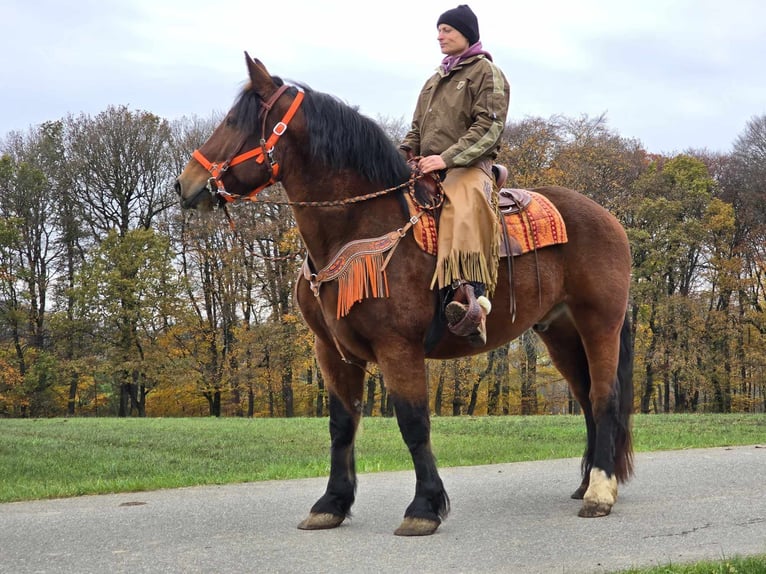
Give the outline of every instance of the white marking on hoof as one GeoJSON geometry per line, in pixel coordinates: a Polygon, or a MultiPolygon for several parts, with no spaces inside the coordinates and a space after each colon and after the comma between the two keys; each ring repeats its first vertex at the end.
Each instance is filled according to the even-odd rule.
{"type": "Polygon", "coordinates": [[[606,472],[594,466],[590,473],[590,479],[589,486],[583,497],[583,505],[579,513],[580,517],[598,517],[608,515],[617,499],[617,492],[618,492],[616,476],[607,477],[606,472]]]}

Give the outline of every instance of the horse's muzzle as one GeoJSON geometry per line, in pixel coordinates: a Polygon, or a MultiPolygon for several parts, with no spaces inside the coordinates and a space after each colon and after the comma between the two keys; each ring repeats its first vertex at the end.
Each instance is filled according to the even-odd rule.
{"type": "Polygon", "coordinates": [[[189,198],[184,197],[183,190],[183,186],[180,180],[176,179],[174,186],[175,193],[179,196],[180,201],[182,209],[191,209],[196,208],[198,202],[202,193],[198,192],[189,198]]]}

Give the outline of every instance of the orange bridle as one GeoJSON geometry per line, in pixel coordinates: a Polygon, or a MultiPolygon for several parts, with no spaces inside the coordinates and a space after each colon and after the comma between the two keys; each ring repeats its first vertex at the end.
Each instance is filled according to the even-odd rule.
{"type": "Polygon", "coordinates": [[[274,127],[267,141],[263,138],[266,132],[266,116],[281,96],[289,88],[285,83],[263,105],[261,112],[262,116],[262,135],[259,146],[248,151],[238,154],[247,136],[243,137],[242,143],[237,147],[231,158],[219,164],[209,161],[198,149],[193,152],[192,157],[204,167],[212,176],[208,181],[207,189],[214,196],[229,202],[237,200],[246,200],[255,201],[255,196],[265,188],[278,182],[280,173],[280,167],[273,155],[274,148],[279,139],[285,132],[304,98],[304,92],[301,87],[297,87],[297,94],[290,106],[280,121],[274,127]],[[227,191],[222,181],[223,176],[229,168],[244,162],[252,158],[261,165],[268,158],[271,173],[268,181],[245,195],[232,194],[227,191]]]}

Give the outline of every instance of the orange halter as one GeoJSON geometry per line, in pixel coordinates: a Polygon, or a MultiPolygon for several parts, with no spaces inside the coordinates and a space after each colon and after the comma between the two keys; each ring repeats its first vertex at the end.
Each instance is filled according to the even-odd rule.
{"type": "MultiPolygon", "coordinates": [[[[280,169],[279,164],[273,156],[274,147],[287,128],[301,104],[304,97],[304,90],[297,86],[297,94],[290,106],[282,118],[274,127],[267,141],[261,138],[259,146],[246,152],[236,155],[244,143],[244,138],[230,159],[220,164],[209,161],[198,149],[193,152],[192,157],[200,163],[212,176],[208,181],[208,189],[210,193],[229,202],[240,199],[254,201],[257,194],[265,188],[277,182],[279,177],[280,169]],[[246,195],[238,195],[227,192],[221,178],[228,169],[251,158],[261,165],[268,157],[271,173],[269,180],[256,188],[246,195]]],[[[262,115],[262,134],[265,134],[266,115],[281,96],[289,88],[285,83],[263,104],[262,115]]]]}

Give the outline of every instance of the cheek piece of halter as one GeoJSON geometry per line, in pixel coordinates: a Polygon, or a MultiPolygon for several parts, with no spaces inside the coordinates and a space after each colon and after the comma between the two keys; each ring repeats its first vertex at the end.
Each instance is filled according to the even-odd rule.
{"type": "MultiPolygon", "coordinates": [[[[214,197],[230,202],[240,199],[254,201],[257,194],[265,188],[277,182],[280,174],[280,167],[273,155],[274,148],[279,139],[283,135],[294,116],[304,98],[304,92],[301,87],[297,87],[297,94],[290,106],[282,118],[274,127],[268,139],[261,138],[259,146],[237,155],[244,144],[247,135],[245,135],[230,158],[222,163],[214,163],[207,159],[198,149],[193,152],[192,157],[204,167],[211,175],[205,188],[214,197]],[[253,157],[257,163],[262,164],[268,158],[270,170],[270,178],[264,183],[245,195],[232,194],[226,191],[222,178],[229,168],[241,163],[253,157]]],[[[263,105],[260,115],[262,116],[262,134],[266,133],[265,127],[267,114],[289,86],[284,83],[263,105]]]]}

